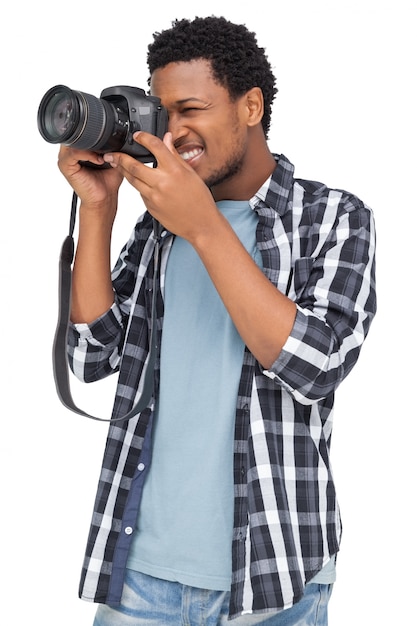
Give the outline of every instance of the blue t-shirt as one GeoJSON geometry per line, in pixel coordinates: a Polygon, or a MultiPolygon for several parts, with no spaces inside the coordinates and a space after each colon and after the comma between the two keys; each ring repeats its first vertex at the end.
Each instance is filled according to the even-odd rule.
{"type": "MultiPolygon", "coordinates": [[[[128,567],[153,576],[207,589],[229,590],[231,581],[231,551],[233,520],[233,450],[235,410],[244,349],[244,345],[203,264],[192,246],[184,239],[176,237],[168,261],[165,286],[165,309],[161,353],[161,373],[160,390],[153,435],[152,463],[146,480],[132,548],[129,556],[128,567]]],[[[248,202],[223,202],[216,205],[227,218],[248,252],[259,260],[255,235],[257,219],[248,202]]]]}

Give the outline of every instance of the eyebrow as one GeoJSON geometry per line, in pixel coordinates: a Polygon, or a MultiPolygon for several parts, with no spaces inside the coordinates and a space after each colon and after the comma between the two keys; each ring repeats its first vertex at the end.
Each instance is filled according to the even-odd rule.
{"type": "Polygon", "coordinates": [[[184,104],[190,102],[198,102],[202,104],[207,104],[206,102],[198,98],[192,97],[188,97],[190,98],[186,98],[179,100],[176,101],[176,104],[184,104]]]}

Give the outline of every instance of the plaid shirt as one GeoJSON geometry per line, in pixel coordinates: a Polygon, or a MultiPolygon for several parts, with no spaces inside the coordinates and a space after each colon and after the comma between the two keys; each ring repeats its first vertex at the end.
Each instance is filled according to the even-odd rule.
{"type": "MultiPolygon", "coordinates": [[[[295,179],[293,165],[283,156],[276,156],[277,166],[272,176],[250,201],[258,216],[257,243],[262,256],[263,270],[273,284],[297,303],[297,313],[292,332],[273,366],[265,372],[246,348],[244,356],[235,416],[234,468],[235,493],[230,616],[253,611],[276,611],[292,605],[302,596],[305,584],[339,551],[341,524],[329,458],[335,389],[353,368],[376,310],[375,279],[375,237],[372,211],[356,197],[343,191],[330,189],[320,183],[295,179]]],[[[140,392],[148,351],[150,325],[155,241],[150,214],[143,213],[120,256],[113,273],[115,305],[91,325],[78,324],[69,331],[69,356],[71,368],[81,380],[92,381],[119,371],[113,418],[128,412],[140,392]]],[[[150,457],[150,444],[154,399],[138,417],[110,424],[80,585],[80,598],[116,605],[121,597],[125,566],[150,457]]],[[[165,267],[174,236],[168,232],[161,233],[161,279],[158,285],[157,326],[159,339],[162,331],[165,267]]],[[[159,358],[155,366],[155,398],[159,389],[159,358]]]]}

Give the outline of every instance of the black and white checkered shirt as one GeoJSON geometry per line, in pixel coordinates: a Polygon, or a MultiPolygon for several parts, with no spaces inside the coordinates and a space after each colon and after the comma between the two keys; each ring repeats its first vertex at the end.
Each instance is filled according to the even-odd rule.
{"type": "MultiPolygon", "coordinates": [[[[277,166],[272,176],[250,201],[258,216],[257,244],[262,256],[263,270],[273,284],[297,303],[297,314],[293,330],[271,370],[264,371],[247,349],[245,353],[236,408],[234,458],[235,504],[232,556],[233,566],[230,615],[253,611],[274,611],[290,606],[302,596],[305,584],[338,552],[341,536],[340,517],[329,460],[334,391],[354,366],[376,310],[375,279],[375,237],[372,211],[352,194],[328,188],[321,183],[295,179],[293,165],[283,156],[276,156],[277,166]]],[[[115,267],[113,277],[116,300],[112,308],[91,325],[78,324],[69,331],[69,356],[72,369],[81,380],[92,381],[119,371],[113,418],[130,411],[143,383],[141,379],[148,353],[153,276],[154,239],[151,216],[145,212],[138,222],[115,267]]],[[[110,424],[80,586],[80,598],[117,605],[122,591],[124,571],[150,457],[150,439],[154,401],[136,418],[110,424]]],[[[161,280],[158,286],[157,325],[159,336],[163,325],[163,300],[165,268],[174,236],[164,231],[161,241],[161,280]]],[[[155,397],[159,386],[159,359],[155,366],[155,397]]]]}

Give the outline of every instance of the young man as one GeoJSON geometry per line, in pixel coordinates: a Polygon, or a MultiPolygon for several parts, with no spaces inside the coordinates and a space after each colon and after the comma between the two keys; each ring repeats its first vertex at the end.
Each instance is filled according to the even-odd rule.
{"type": "Polygon", "coordinates": [[[171,28],[155,35],[148,54],[151,93],[160,98],[169,115],[169,129],[163,140],[143,132],[134,137],[156,157],[158,167],[152,168],[123,153],[101,155],[61,146],[58,166],[80,198],[80,230],[73,275],[73,296],[70,359],[73,370],[82,380],[91,381],[118,370],[119,374],[113,417],[124,415],[133,405],[141,387],[148,356],[152,291],[157,290],[158,355],[154,373],[154,394],[149,406],[136,417],[110,425],[80,588],[81,597],[100,603],[94,626],[158,624],[225,624],[230,616],[237,625],[254,624],[284,625],[327,624],[327,605],[335,575],[335,559],[341,540],[341,525],[329,459],[334,391],[354,366],[376,310],[374,271],[374,227],[371,211],[354,195],[318,183],[296,179],[290,161],[269,151],[267,140],[276,83],[264,51],[246,28],[218,17],[175,21],[171,28]],[[110,244],[119,186],[124,177],[138,190],[147,208],[110,274],[110,244]],[[157,246],[161,248],[160,281],[154,281],[154,257],[157,246]],[[112,165],[107,169],[92,169],[79,165],[84,160],[112,165]],[[162,232],[155,236],[154,221],[162,225],[162,232]]]}

